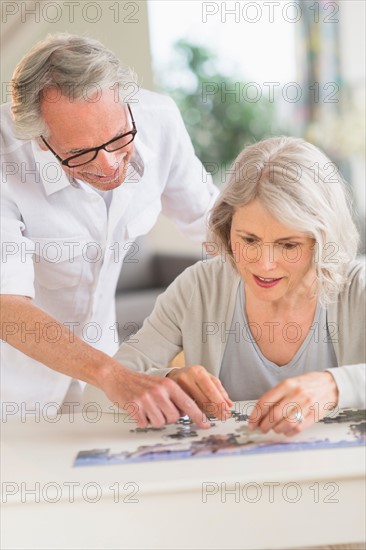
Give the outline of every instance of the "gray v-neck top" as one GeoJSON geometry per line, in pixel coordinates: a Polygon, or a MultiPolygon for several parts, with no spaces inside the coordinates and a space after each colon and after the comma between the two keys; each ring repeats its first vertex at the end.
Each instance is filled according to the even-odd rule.
{"type": "MultiPolygon", "coordinates": [[[[245,294],[242,280],[237,289],[235,306],[230,328],[225,334],[226,344],[220,371],[219,378],[233,401],[259,399],[267,391],[285,379],[314,371],[321,371],[338,366],[338,364],[327,321],[327,311],[318,304],[311,329],[298,351],[288,364],[279,366],[266,358],[262,353],[254,339],[254,335],[259,336],[260,327],[253,323],[249,327],[245,307],[245,294]]],[[[284,336],[284,345],[291,333],[284,328],[281,332],[284,336]]],[[[271,326],[267,326],[265,330],[271,330],[271,326]]]]}

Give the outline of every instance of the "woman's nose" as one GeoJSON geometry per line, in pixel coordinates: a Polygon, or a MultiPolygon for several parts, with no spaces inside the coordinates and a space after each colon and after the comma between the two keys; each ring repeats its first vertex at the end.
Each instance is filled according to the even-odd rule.
{"type": "Polygon", "coordinates": [[[271,243],[263,243],[258,252],[259,252],[259,257],[257,261],[258,265],[265,271],[273,269],[277,266],[277,251],[275,245],[271,243]]]}

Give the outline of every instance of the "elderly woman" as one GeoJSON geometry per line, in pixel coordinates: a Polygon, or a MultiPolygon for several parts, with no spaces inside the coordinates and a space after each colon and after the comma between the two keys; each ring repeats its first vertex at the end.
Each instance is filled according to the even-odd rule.
{"type": "Polygon", "coordinates": [[[201,261],[184,271],[158,300],[153,312],[133,339],[120,347],[116,358],[130,368],[172,378],[203,408],[206,403],[214,404],[216,415],[224,419],[233,400],[258,400],[250,418],[250,426],[266,432],[270,429],[290,435],[303,430],[335,407],[365,407],[365,278],[363,265],[355,260],[358,243],[358,235],[350,213],[344,185],[335,165],[316,147],[298,138],[276,137],[246,147],[234,162],[227,185],[213,208],[210,219],[211,241],[206,247],[217,254],[214,259],[201,261]],[[187,367],[172,369],[166,366],[181,349],[185,355],[187,367]]]}

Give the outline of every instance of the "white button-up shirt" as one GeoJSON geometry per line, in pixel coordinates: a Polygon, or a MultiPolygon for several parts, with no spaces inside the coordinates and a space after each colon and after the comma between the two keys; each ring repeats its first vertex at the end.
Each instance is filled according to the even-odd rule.
{"type": "MultiPolygon", "coordinates": [[[[136,253],[131,246],[136,237],[145,234],[153,227],[160,212],[173,220],[180,229],[198,243],[205,239],[207,213],[219,193],[194,153],[193,148],[176,105],[171,99],[142,89],[131,105],[138,133],[134,142],[135,147],[126,178],[122,185],[114,190],[109,210],[99,193],[81,181],[71,181],[50,151],[42,151],[35,141],[19,140],[14,137],[9,103],[1,107],[2,132],[1,191],[1,293],[32,297],[34,304],[70,328],[71,332],[81,337],[95,347],[111,354],[117,350],[118,344],[115,316],[114,296],[123,258],[129,252],[131,256],[136,253]]],[[[23,402],[30,406],[52,402],[62,403],[70,383],[70,377],[54,371],[31,359],[6,343],[2,343],[2,400],[19,403],[23,402]]],[[[24,333],[24,338],[39,338],[36,327],[18,327],[24,333]],[[35,328],[33,335],[26,332],[35,328]]],[[[17,329],[9,326],[8,331],[17,329]]]]}

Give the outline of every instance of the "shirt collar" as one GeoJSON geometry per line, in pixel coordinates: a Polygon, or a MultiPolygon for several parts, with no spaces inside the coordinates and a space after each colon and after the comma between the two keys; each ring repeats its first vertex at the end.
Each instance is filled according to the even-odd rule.
{"type": "Polygon", "coordinates": [[[130,162],[134,167],[140,177],[144,175],[145,166],[156,156],[156,153],[144,142],[138,133],[134,141],[134,151],[132,156],[130,162]]]}
{"type": "Polygon", "coordinates": [[[34,139],[31,142],[32,149],[36,164],[36,166],[39,170],[41,180],[47,196],[48,196],[70,185],[70,181],[68,175],[65,173],[60,164],[49,150],[43,151],[34,139]]]}

